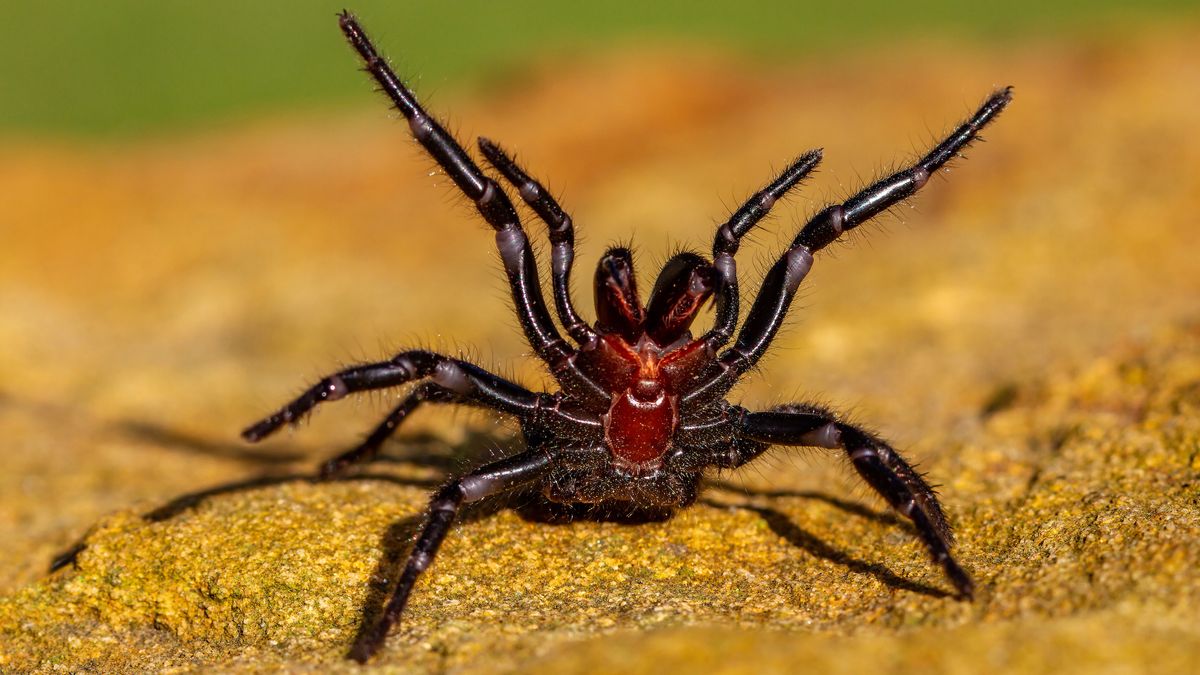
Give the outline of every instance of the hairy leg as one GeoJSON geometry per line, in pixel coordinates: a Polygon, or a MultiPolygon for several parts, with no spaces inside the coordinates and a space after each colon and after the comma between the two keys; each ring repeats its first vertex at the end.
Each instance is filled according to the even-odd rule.
{"type": "Polygon", "coordinates": [[[353,647],[349,656],[360,663],[365,662],[379,649],[391,628],[400,617],[417,580],[432,562],[461,506],[488,496],[502,493],[532,482],[545,475],[551,467],[550,457],[542,451],[529,451],[524,453],[489,464],[449,483],[435,494],[429,503],[425,524],[415,543],[382,617],[353,647]]]}
{"type": "Polygon", "coordinates": [[[554,299],[559,318],[568,334],[580,345],[586,347],[594,344],[598,337],[595,331],[577,312],[570,294],[570,275],[574,258],[574,230],[572,218],[560,206],[550,193],[524,170],[497,143],[485,138],[479,138],[478,144],[481,151],[493,167],[517,190],[519,195],[547,226],[552,248],[551,271],[554,299]]]}
{"type": "Polygon", "coordinates": [[[401,353],[387,361],[352,367],[326,377],[276,412],[249,426],[241,434],[246,440],[256,442],[275,432],[285,424],[295,422],[322,402],[338,400],[354,392],[392,387],[428,377],[439,386],[459,397],[499,411],[526,417],[545,417],[556,422],[566,430],[572,429],[591,435],[600,434],[600,421],[589,416],[560,409],[556,400],[547,395],[531,392],[518,385],[467,362],[424,350],[414,350],[401,353]]]}
{"type": "Polygon", "coordinates": [[[716,292],[716,317],[712,329],[702,338],[713,354],[725,345],[732,336],[739,314],[739,290],[735,259],[742,238],[759,222],[768,215],[775,203],[801,182],[820,162],[822,155],[820,149],[805,153],[793,161],[791,165],[769,184],[749,198],[718,230],[713,243],[713,266],[721,276],[722,281],[716,292]]]}
{"type": "Polygon", "coordinates": [[[733,347],[722,353],[706,376],[707,382],[685,397],[685,402],[701,404],[719,399],[765,354],[785,317],[798,287],[811,268],[813,254],[837,240],[841,235],[907,198],[924,186],[932,175],[976,139],[979,131],[996,117],[1011,100],[1011,88],[1005,88],[992,94],[976,112],[912,166],[876,182],[840,204],[828,206],[811,219],[767,274],[733,347]]]}
{"type": "Polygon", "coordinates": [[[809,405],[793,405],[766,412],[745,413],[736,417],[735,435],[764,444],[745,446],[751,451],[744,456],[728,458],[731,466],[739,466],[751,460],[767,448],[765,444],[821,447],[844,450],[859,475],[898,512],[911,520],[935,562],[940,565],[961,596],[970,599],[973,595],[974,585],[970,577],[952,557],[950,550],[953,540],[952,533],[933,489],[912,466],[882,439],[857,427],[841,421],[821,407],[809,405]]]}
{"type": "Polygon", "coordinates": [[[396,432],[402,422],[413,412],[425,402],[445,403],[460,402],[468,403],[470,399],[461,399],[455,393],[436,383],[427,381],[420,384],[394,408],[382,422],[359,445],[328,460],[321,465],[319,472],[321,478],[333,478],[355,465],[372,461],[378,454],[384,442],[396,432]]]}
{"type": "Polygon", "coordinates": [[[448,131],[418,103],[415,96],[396,75],[351,14],[346,11],[339,16],[339,24],[345,36],[363,60],[366,69],[408,122],[413,136],[454,182],[462,193],[474,202],[480,215],[496,232],[496,243],[506,271],[512,296],[523,331],[534,352],[547,363],[551,371],[565,389],[579,395],[595,395],[600,389],[573,366],[574,350],[560,336],[551,318],[541,290],[533,252],[513,205],[506,193],[491,177],[485,175],[448,131]]]}

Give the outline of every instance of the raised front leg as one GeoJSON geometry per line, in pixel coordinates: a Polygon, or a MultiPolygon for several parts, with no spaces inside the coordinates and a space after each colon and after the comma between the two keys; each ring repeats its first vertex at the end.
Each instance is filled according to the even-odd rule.
{"type": "Polygon", "coordinates": [[[373,627],[362,635],[349,654],[350,658],[362,663],[369,659],[381,646],[389,631],[400,617],[417,580],[432,562],[461,506],[489,496],[499,494],[529,483],[543,476],[551,467],[551,460],[544,451],[529,451],[524,453],[492,463],[449,483],[435,494],[429,504],[425,524],[413,547],[403,571],[382,616],[373,627]]]}
{"type": "Polygon", "coordinates": [[[407,121],[413,136],[454,182],[461,192],[472,200],[481,216],[496,232],[496,243],[506,271],[514,304],[524,333],[534,352],[548,364],[552,373],[567,390],[581,396],[601,396],[599,388],[573,367],[575,350],[561,338],[548,311],[540,286],[535,260],[530,244],[511,201],[499,184],[483,173],[452,135],[418,103],[415,96],[395,74],[385,59],[380,55],[353,16],[347,12],[340,15],[339,24],[347,39],[363,60],[365,67],[407,121]]]}
{"type": "Polygon", "coordinates": [[[804,179],[820,162],[822,154],[819,149],[801,155],[773,181],[751,197],[718,229],[713,246],[713,266],[721,276],[721,282],[716,291],[716,315],[713,328],[702,338],[713,354],[726,344],[733,334],[739,315],[739,288],[735,258],[742,238],[759,222],[768,215],[773,206],[804,179]]]}
{"type": "Polygon", "coordinates": [[[569,284],[574,255],[574,228],[572,218],[559,205],[550,193],[524,170],[497,143],[481,137],[478,141],[480,150],[496,170],[517,189],[520,196],[547,226],[552,248],[551,257],[551,270],[554,298],[559,318],[568,334],[581,346],[592,346],[598,338],[596,332],[577,312],[571,297],[569,284]]]}
{"type": "MultiPolygon", "coordinates": [[[[844,450],[860,476],[898,512],[911,520],[935,562],[940,565],[960,595],[967,600],[973,597],[974,585],[970,577],[953,558],[950,551],[953,537],[935,493],[928,483],[889,445],[877,436],[839,420],[831,413],[817,406],[797,405],[766,412],[746,413],[735,421],[736,429],[734,433],[742,438],[773,445],[810,446],[844,450]]],[[[746,463],[765,450],[767,446],[744,445],[749,451],[743,456],[732,458],[731,465],[736,466],[746,463]]]]}
{"type": "Polygon", "coordinates": [[[916,163],[867,187],[841,204],[828,206],[811,219],[767,274],[733,347],[723,352],[708,374],[708,382],[684,399],[689,403],[702,403],[717,400],[765,354],[785,318],[798,287],[811,268],[814,254],[838,239],[841,235],[912,195],[926,184],[929,178],[973,141],[981,129],[995,118],[1011,100],[1011,88],[1005,88],[992,94],[977,111],[916,163]]]}

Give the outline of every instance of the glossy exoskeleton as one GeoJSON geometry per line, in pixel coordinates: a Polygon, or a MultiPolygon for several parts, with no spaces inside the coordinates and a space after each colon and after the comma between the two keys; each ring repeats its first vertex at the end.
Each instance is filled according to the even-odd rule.
{"type": "Polygon", "coordinates": [[[452,479],[432,496],[422,529],[381,618],[355,645],[350,656],[362,662],[375,652],[401,614],[419,576],[429,566],[462,504],[508,491],[538,489],[552,502],[674,509],[692,505],[706,470],[742,467],[774,445],[818,447],[843,452],[862,479],[908,520],[962,598],[971,598],[974,583],[951,555],[952,532],[932,488],[890,444],[816,404],[796,403],[754,413],[724,400],[729,390],[765,355],[818,251],[877,214],[914,194],[1010,103],[1011,87],[994,92],[972,116],[912,165],[870,185],[841,203],[827,206],[813,216],[769,270],[739,330],[739,283],[734,262],[741,238],[822,159],[819,151],[806,152],[740,207],[717,230],[710,258],[686,251],[668,260],[644,304],[638,289],[630,250],[612,247],[600,259],[594,279],[596,321],[591,325],[576,312],[568,286],[574,252],[574,223],[549,193],[493,141],[479,139],[479,150],[492,168],[545,223],[551,245],[552,304],[570,343],[561,335],[544,298],[531,246],[505,187],[479,166],[438,120],[429,115],[379,54],[353,16],[343,12],[339,25],[369,72],[405,119],[417,140],[493,228],[520,324],[533,351],[544,361],[562,390],[554,393],[534,392],[461,359],[424,350],[405,351],[386,361],[352,367],[326,377],[282,409],[244,430],[243,437],[257,442],[321,404],[360,391],[418,383],[361,445],[324,463],[321,475],[331,476],[375,456],[383,442],[423,403],[460,404],[489,408],[518,419],[528,449],[452,479]],[[714,325],[697,338],[689,330],[700,308],[710,301],[715,305],[714,325]]]}

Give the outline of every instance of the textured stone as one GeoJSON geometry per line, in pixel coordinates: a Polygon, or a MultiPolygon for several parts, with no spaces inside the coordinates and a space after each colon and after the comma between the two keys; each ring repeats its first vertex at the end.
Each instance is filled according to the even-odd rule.
{"type": "MultiPolygon", "coordinates": [[[[434,108],[506,142],[569,203],[586,243],[579,259],[585,268],[609,240],[635,234],[644,277],[681,237],[705,249],[711,222],[797,151],[821,144],[829,160],[805,195],[842,195],[867,174],[965,113],[993,84],[1016,84],[1017,100],[971,157],[923,192],[908,226],[819,258],[778,350],[741,394],[753,408],[814,392],[895,440],[939,484],[963,561],[981,587],[975,603],[957,602],[910,533],[835,457],[782,451],[737,474],[718,477],[697,506],[664,523],[544,525],[484,507],[455,529],[373,668],[401,672],[794,672],[800,665],[818,672],[1194,672],[1200,663],[1200,314],[1200,266],[1183,238],[1200,207],[1200,151],[1193,124],[1200,90],[1200,40],[1181,31],[1106,43],[1030,46],[1006,54],[918,50],[763,73],[748,65],[644,55],[544,71],[485,101],[435,99],[434,108]]],[[[428,163],[403,139],[405,128],[375,116],[316,120],[112,149],[17,148],[0,160],[0,208],[13,227],[0,254],[0,462],[0,671],[356,671],[341,658],[404,554],[428,489],[444,476],[512,448],[511,424],[423,411],[381,461],[350,481],[309,481],[315,462],[350,443],[386,406],[331,403],[306,428],[260,447],[240,444],[235,431],[323,371],[404,345],[466,346],[486,365],[521,354],[486,231],[427,177],[428,163]],[[75,563],[47,576],[46,562],[79,541],[75,563]]],[[[742,254],[742,275],[756,280],[756,266],[816,205],[794,198],[742,254]]],[[[498,367],[533,385],[543,380],[535,366],[498,367]]]]}

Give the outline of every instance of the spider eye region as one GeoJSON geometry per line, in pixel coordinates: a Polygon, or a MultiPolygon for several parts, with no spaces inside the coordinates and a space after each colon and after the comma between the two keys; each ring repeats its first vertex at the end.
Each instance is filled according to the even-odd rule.
{"type": "Polygon", "coordinates": [[[615,466],[635,474],[658,469],[668,449],[678,421],[677,398],[669,395],[660,379],[640,379],[635,386],[624,392],[614,396],[608,413],[605,417],[605,440],[615,466]]]}

